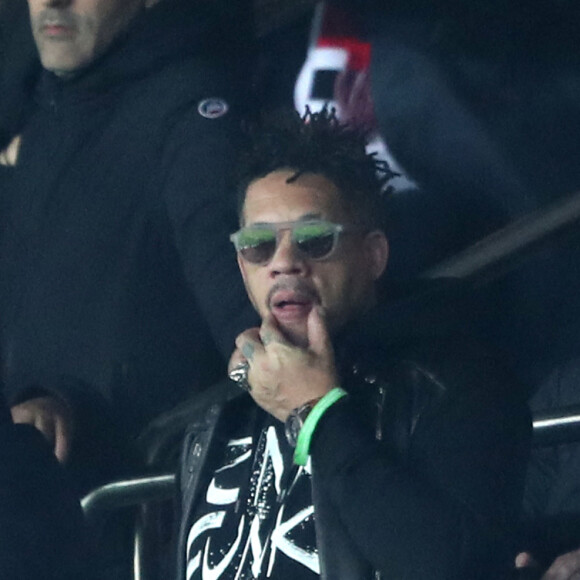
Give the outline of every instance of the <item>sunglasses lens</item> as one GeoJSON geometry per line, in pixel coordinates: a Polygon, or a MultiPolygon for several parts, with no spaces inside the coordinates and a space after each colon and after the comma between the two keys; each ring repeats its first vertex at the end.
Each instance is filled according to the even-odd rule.
{"type": "Polygon", "coordinates": [[[337,237],[333,224],[321,222],[313,224],[306,224],[294,228],[293,233],[293,239],[295,244],[303,254],[313,259],[322,259],[331,254],[334,249],[337,237]]]}
{"type": "Polygon", "coordinates": [[[247,262],[258,264],[266,264],[271,260],[276,251],[278,240],[278,228],[281,230],[288,229],[292,231],[292,245],[305,257],[316,260],[324,259],[331,255],[336,247],[338,235],[342,230],[342,226],[323,221],[311,221],[302,223],[292,222],[287,222],[280,224],[274,224],[274,227],[258,226],[252,226],[244,228],[233,234],[231,238],[235,245],[236,249],[247,262]]]}
{"type": "Polygon", "coordinates": [[[239,231],[236,247],[246,261],[257,264],[267,262],[271,259],[275,252],[276,246],[276,232],[265,228],[245,228],[239,231]]]}

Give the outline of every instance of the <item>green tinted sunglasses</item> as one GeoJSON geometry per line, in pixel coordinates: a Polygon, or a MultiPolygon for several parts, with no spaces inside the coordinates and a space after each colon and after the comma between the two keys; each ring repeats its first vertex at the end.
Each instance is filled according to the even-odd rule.
{"type": "Polygon", "coordinates": [[[322,220],[306,220],[252,225],[245,227],[229,236],[236,249],[246,261],[255,264],[265,265],[272,259],[278,246],[280,238],[280,232],[290,230],[292,244],[296,251],[304,257],[313,260],[323,260],[329,257],[335,250],[337,246],[339,235],[345,232],[345,226],[322,220]]]}

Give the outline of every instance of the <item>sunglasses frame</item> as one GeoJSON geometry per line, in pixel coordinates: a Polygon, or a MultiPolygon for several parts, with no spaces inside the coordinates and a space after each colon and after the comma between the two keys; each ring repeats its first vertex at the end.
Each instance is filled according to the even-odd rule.
{"type": "Polygon", "coordinates": [[[259,265],[265,265],[270,262],[278,248],[280,240],[280,232],[291,230],[291,238],[293,249],[308,260],[321,261],[328,259],[335,251],[338,245],[339,236],[347,232],[347,228],[343,225],[320,219],[312,219],[310,220],[299,220],[283,222],[269,223],[260,223],[250,226],[246,226],[241,228],[237,231],[230,235],[230,241],[233,243],[236,250],[248,263],[259,265]],[[321,257],[312,257],[302,250],[295,242],[293,236],[295,228],[323,224],[330,226],[333,237],[332,245],[329,252],[321,257]],[[247,259],[243,254],[243,250],[252,246],[240,247],[239,239],[243,231],[248,229],[259,229],[271,231],[275,234],[275,246],[274,251],[270,257],[266,260],[255,262],[247,259]]]}

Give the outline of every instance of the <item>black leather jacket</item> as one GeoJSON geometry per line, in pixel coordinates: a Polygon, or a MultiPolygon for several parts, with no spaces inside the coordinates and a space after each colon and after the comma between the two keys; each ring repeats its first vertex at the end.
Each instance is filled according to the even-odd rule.
{"type": "MultiPolygon", "coordinates": [[[[336,349],[337,360],[341,362],[342,386],[350,392],[349,398],[334,405],[319,422],[311,448],[313,493],[318,548],[321,562],[321,577],[334,580],[377,578],[433,579],[496,578],[511,562],[510,538],[519,510],[531,428],[528,411],[517,395],[511,379],[494,360],[462,339],[454,341],[415,336],[396,341],[385,332],[379,342],[373,332],[350,332],[336,349]]],[[[178,578],[185,579],[186,540],[192,511],[207,485],[233,422],[251,420],[256,407],[249,396],[241,395],[221,406],[213,405],[204,419],[189,429],[183,450],[180,480],[182,513],[179,533],[178,578]]],[[[373,327],[382,326],[380,318],[373,314],[373,327]]]]}

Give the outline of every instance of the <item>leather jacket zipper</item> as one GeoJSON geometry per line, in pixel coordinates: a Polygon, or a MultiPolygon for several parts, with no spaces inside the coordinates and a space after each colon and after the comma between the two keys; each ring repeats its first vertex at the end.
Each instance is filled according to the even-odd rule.
{"type": "Polygon", "coordinates": [[[386,388],[383,384],[377,389],[376,410],[377,412],[375,426],[375,437],[377,441],[382,441],[383,437],[383,432],[382,419],[384,410],[386,395],[386,388]]]}

